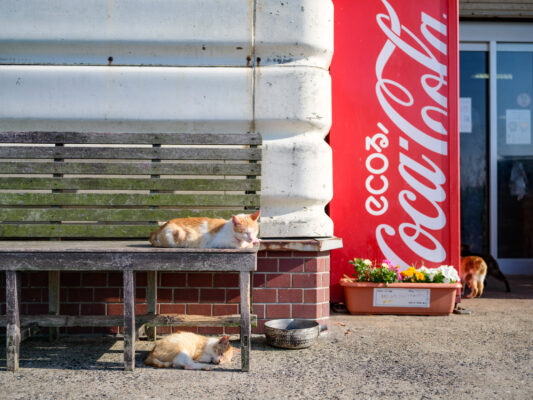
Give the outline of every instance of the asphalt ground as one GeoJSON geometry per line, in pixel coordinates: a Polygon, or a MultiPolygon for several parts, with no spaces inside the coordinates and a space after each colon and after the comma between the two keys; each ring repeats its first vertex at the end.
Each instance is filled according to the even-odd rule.
{"type": "Polygon", "coordinates": [[[320,337],[312,347],[300,350],[286,350],[269,347],[262,336],[253,337],[251,358],[251,372],[240,372],[240,358],[234,359],[232,363],[215,367],[213,371],[195,371],[175,369],[156,369],[144,366],[142,361],[154,344],[146,341],[137,341],[137,367],[134,372],[122,371],[122,342],[120,338],[96,336],[88,338],[64,337],[53,344],[40,337],[30,338],[22,343],[20,370],[13,373],[5,370],[5,339],[0,346],[0,399],[309,399],[533,399],[533,277],[511,276],[512,293],[505,293],[501,282],[489,280],[484,297],[477,299],[464,299],[460,305],[472,312],[468,315],[454,314],[444,317],[410,316],[356,316],[345,314],[332,314],[330,331],[320,337]]]}

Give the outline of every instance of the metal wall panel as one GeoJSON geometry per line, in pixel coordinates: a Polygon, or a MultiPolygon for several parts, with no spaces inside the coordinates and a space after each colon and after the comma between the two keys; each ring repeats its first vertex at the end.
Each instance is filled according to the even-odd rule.
{"type": "Polygon", "coordinates": [[[0,7],[0,130],[34,130],[132,132],[209,132],[244,133],[255,130],[263,135],[263,178],[261,230],[263,237],[316,237],[333,235],[333,224],[323,209],[332,197],[331,150],[324,140],[331,124],[331,104],[329,68],[333,49],[333,7],[331,1],[301,0],[282,1],[266,0],[161,0],[148,2],[141,0],[4,0],[0,7]]]}

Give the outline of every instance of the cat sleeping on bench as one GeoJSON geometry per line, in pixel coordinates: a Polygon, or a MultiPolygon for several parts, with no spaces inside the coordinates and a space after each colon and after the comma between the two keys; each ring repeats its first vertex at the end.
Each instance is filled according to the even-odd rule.
{"type": "Polygon", "coordinates": [[[230,220],[197,217],[185,218],[178,218],[170,220],[150,234],[150,242],[155,247],[207,248],[250,248],[259,243],[258,234],[258,221],[260,210],[250,215],[241,214],[233,216],[230,220]]]}

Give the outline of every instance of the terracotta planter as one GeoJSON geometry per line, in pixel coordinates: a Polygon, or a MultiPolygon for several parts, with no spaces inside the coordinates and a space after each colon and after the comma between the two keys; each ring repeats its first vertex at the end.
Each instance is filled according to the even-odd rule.
{"type": "Polygon", "coordinates": [[[383,283],[359,282],[352,282],[344,278],[339,281],[344,290],[345,300],[348,311],[352,314],[401,314],[424,315],[448,315],[453,311],[456,292],[461,287],[460,283],[449,284],[439,283],[392,283],[387,286],[383,283]]]}

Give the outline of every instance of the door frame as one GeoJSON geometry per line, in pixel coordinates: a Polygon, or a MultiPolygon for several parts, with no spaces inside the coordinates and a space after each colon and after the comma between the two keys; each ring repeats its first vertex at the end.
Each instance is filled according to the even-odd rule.
{"type": "Polygon", "coordinates": [[[489,141],[488,145],[489,151],[489,227],[490,231],[489,238],[490,253],[497,259],[502,272],[509,274],[533,274],[533,258],[522,258],[518,259],[508,258],[499,258],[498,251],[498,236],[497,183],[497,72],[497,51],[533,51],[533,24],[529,23],[491,22],[473,22],[469,21],[459,23],[460,51],[487,51],[489,61],[489,141]]]}

